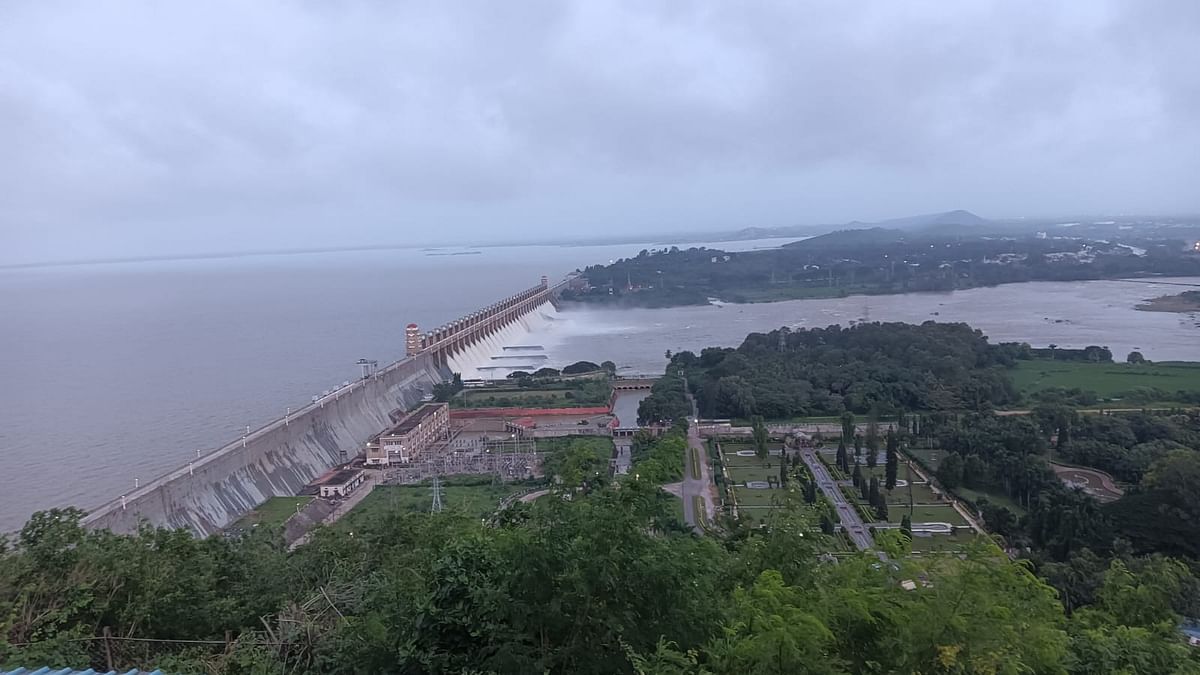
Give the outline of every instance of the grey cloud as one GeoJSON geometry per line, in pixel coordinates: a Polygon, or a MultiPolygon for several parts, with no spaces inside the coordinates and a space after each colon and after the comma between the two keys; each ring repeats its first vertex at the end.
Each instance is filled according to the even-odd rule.
{"type": "Polygon", "coordinates": [[[1200,141],[1194,111],[1200,100],[1200,70],[1193,37],[1200,32],[1200,5],[1186,0],[805,3],[543,2],[156,3],[131,1],[111,3],[25,2],[0,5],[0,261],[402,241],[489,240],[511,235],[617,234],[875,218],[963,207],[991,216],[1102,211],[1176,212],[1196,209],[1200,141]]]}

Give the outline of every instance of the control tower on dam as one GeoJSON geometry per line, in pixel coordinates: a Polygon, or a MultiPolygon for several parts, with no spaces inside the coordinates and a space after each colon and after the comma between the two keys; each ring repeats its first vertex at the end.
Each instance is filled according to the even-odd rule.
{"type": "Polygon", "coordinates": [[[132,533],[143,520],[153,525],[188,529],[200,537],[217,532],[272,496],[293,496],[326,471],[357,456],[368,441],[393,424],[405,411],[417,406],[435,385],[448,377],[455,359],[548,303],[554,303],[565,282],[552,286],[544,276],[539,284],[425,333],[410,323],[404,334],[406,357],[314,400],[313,402],[179,468],[93,509],[83,521],[87,527],[132,533]]]}

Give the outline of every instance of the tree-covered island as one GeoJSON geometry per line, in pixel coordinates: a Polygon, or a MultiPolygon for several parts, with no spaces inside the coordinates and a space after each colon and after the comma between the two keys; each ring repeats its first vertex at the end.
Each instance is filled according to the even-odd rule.
{"type": "Polygon", "coordinates": [[[660,307],[709,303],[713,299],[729,302],[760,302],[806,298],[839,297],[855,294],[885,294],[924,291],[942,291],[1029,281],[1071,281],[1154,276],[1200,276],[1200,254],[1185,241],[1140,239],[1123,242],[1064,237],[952,235],[941,232],[913,232],[874,228],[839,231],[791,243],[775,249],[735,252],[704,248],[643,250],[639,255],[606,265],[593,265],[582,270],[578,283],[563,295],[569,301],[626,306],[660,307]]]}

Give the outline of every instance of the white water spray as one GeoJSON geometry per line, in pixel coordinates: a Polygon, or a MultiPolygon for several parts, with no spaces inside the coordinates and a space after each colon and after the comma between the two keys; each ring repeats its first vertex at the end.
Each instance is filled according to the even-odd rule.
{"type": "Polygon", "coordinates": [[[508,374],[520,370],[531,372],[543,367],[560,367],[565,364],[552,364],[546,348],[557,342],[556,325],[563,322],[552,303],[546,302],[499,331],[473,344],[465,350],[450,357],[449,363],[450,370],[461,374],[464,380],[479,379],[504,379],[508,374]]]}

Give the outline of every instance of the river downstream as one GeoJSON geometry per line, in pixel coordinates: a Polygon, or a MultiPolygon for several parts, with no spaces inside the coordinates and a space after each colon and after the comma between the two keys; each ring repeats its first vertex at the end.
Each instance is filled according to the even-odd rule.
{"type": "MultiPolygon", "coordinates": [[[[1119,361],[1132,350],[1140,350],[1148,359],[1200,361],[1200,314],[1135,311],[1134,307],[1147,298],[1179,292],[1179,286],[1111,281],[1083,282],[1034,282],[950,292],[839,298],[742,305],[720,305],[655,309],[614,309],[572,308],[560,313],[561,322],[552,326],[554,336],[544,341],[554,362],[567,363],[577,359],[612,360],[627,373],[658,373],[663,369],[665,350],[699,350],[708,346],[737,346],[747,333],[767,331],[783,326],[799,328],[846,324],[862,320],[918,323],[926,321],[965,322],[983,331],[994,342],[1027,342],[1035,346],[1054,344],[1068,349],[1096,345],[1108,346],[1119,361]]],[[[1200,283],[1200,278],[1162,279],[1166,282],[1200,283]]]]}

